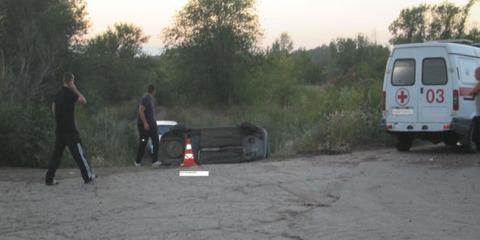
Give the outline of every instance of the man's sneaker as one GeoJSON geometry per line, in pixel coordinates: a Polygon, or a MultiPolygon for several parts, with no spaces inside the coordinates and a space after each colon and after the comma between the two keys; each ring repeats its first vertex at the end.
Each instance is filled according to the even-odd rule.
{"type": "Polygon", "coordinates": [[[163,164],[159,161],[155,161],[157,162],[152,163],[152,168],[158,168],[163,164]]]}
{"type": "Polygon", "coordinates": [[[85,181],[85,184],[89,184],[93,183],[93,181],[98,177],[94,174],[92,174],[91,178],[89,180],[85,181]]]}
{"type": "Polygon", "coordinates": [[[59,182],[54,179],[50,182],[51,181],[46,182],[47,187],[48,186],[51,186],[59,184],[59,182]]]}
{"type": "Polygon", "coordinates": [[[134,166],[136,167],[140,167],[143,165],[140,163],[134,162],[134,166]]]}

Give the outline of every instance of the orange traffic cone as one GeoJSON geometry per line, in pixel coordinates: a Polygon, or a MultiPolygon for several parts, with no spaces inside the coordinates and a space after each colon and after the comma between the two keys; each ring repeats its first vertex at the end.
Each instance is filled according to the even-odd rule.
{"type": "Polygon", "coordinates": [[[184,154],[184,159],[182,165],[181,163],[181,167],[187,167],[196,166],[197,164],[194,159],[194,155],[193,154],[191,140],[190,138],[186,138],[185,145],[186,143],[186,148],[184,154]]]}

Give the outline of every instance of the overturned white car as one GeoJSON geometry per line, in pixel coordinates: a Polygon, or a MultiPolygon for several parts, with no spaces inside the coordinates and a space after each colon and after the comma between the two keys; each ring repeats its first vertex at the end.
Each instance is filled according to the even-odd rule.
{"type": "Polygon", "coordinates": [[[192,148],[194,157],[198,164],[231,163],[237,163],[258,160],[268,158],[269,154],[268,132],[264,129],[248,123],[244,123],[233,127],[205,128],[190,128],[180,125],[173,126],[169,131],[163,133],[159,146],[159,160],[166,164],[179,165],[183,161],[186,139],[190,138],[192,142],[192,148]]]}

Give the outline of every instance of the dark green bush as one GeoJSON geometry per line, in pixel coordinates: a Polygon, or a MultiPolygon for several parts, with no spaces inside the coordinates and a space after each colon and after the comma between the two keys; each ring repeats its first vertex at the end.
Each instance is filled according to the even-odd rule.
{"type": "Polygon", "coordinates": [[[4,102],[0,104],[0,152],[2,153],[0,157],[0,165],[31,167],[46,167],[53,145],[53,137],[54,133],[53,126],[53,116],[49,108],[41,104],[19,104],[8,102],[4,102]]]}
{"type": "Polygon", "coordinates": [[[108,107],[102,108],[94,114],[88,112],[86,108],[79,108],[77,112],[77,125],[87,157],[94,167],[117,166],[125,166],[134,162],[137,143],[137,138],[134,117],[135,115],[131,108],[135,109],[135,105],[124,104],[124,106],[116,107],[108,107]]]}

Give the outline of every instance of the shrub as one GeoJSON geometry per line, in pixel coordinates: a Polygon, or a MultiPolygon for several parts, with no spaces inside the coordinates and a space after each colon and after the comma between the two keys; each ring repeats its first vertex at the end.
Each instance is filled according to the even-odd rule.
{"type": "Polygon", "coordinates": [[[46,167],[50,156],[53,144],[53,116],[47,106],[39,104],[34,104],[28,105],[23,103],[15,104],[7,102],[0,103],[0,151],[2,155],[0,159],[0,165],[5,166],[38,167],[46,167]]]}
{"type": "Polygon", "coordinates": [[[94,167],[123,166],[131,164],[135,158],[137,143],[137,139],[135,126],[135,122],[125,117],[120,118],[117,116],[123,116],[129,111],[130,107],[120,107],[105,108],[94,115],[88,115],[85,109],[81,109],[77,113],[77,123],[79,131],[85,150],[87,157],[94,167]]]}
{"type": "Polygon", "coordinates": [[[316,100],[316,106],[311,108],[317,108],[323,114],[319,117],[316,117],[317,122],[312,124],[310,128],[300,138],[296,140],[293,147],[295,152],[312,154],[321,153],[339,153],[348,152],[354,147],[377,144],[383,143],[387,137],[380,128],[381,113],[380,109],[381,97],[381,83],[377,81],[370,81],[358,82],[349,86],[345,86],[340,88],[333,86],[329,86],[322,92],[322,96],[316,100]]]}

